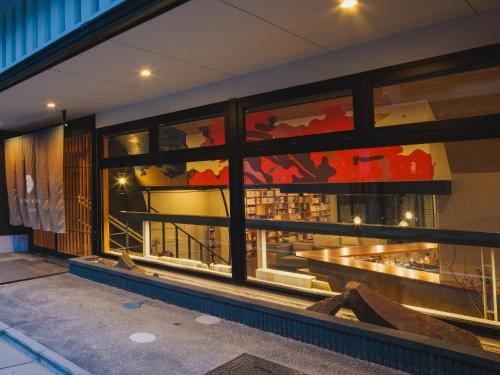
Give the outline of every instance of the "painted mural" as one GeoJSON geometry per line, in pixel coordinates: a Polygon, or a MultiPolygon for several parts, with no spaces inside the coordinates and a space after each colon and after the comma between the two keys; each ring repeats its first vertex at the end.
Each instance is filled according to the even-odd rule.
{"type": "Polygon", "coordinates": [[[268,111],[254,112],[247,113],[246,118],[246,141],[258,141],[281,138],[354,130],[354,123],[352,115],[352,97],[343,97],[323,101],[292,106],[274,109],[268,111]]]}
{"type": "Polygon", "coordinates": [[[159,132],[159,139],[160,151],[170,151],[174,150],[223,145],[225,142],[224,117],[220,117],[212,118],[188,122],[172,125],[161,126],[159,132]]]}
{"type": "Polygon", "coordinates": [[[135,168],[135,177],[140,186],[148,186],[177,187],[181,188],[203,186],[220,186],[227,185],[229,181],[229,168],[227,159],[202,161],[172,164],[155,165],[135,168]]]}
{"type": "Polygon", "coordinates": [[[295,154],[290,154],[248,158],[244,161],[244,177],[246,185],[308,183],[353,183],[376,182],[417,181],[450,180],[450,172],[443,144],[430,144],[403,146],[394,146],[374,148],[295,154]]]}
{"type": "MultiPolygon", "coordinates": [[[[311,183],[317,184],[326,183],[352,183],[451,180],[451,176],[443,143],[429,144],[411,145],[308,153],[276,155],[248,158],[244,159],[244,184],[249,185],[261,185],[311,183]]],[[[229,184],[229,166],[227,160],[212,160],[155,166],[135,167],[136,177],[141,186],[195,187],[200,186],[217,186],[229,184]]]]}

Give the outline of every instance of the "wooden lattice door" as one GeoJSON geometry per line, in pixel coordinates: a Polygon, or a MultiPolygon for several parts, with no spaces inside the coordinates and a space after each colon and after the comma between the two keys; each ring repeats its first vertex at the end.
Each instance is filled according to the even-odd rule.
{"type": "Polygon", "coordinates": [[[81,256],[91,255],[92,251],[91,240],[92,226],[91,222],[92,184],[91,136],[88,132],[87,134],[66,137],[64,143],[64,189],[65,205],[66,233],[62,234],[56,234],[39,230],[33,230],[33,243],[35,247],[48,249],[67,254],[81,256]]]}

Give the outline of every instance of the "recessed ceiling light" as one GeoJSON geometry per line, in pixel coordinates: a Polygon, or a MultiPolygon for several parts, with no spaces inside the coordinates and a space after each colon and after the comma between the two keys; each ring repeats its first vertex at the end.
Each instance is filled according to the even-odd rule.
{"type": "Polygon", "coordinates": [[[340,7],[344,9],[348,9],[356,6],[358,2],[357,0],[344,0],[340,2],[340,7]]]}
{"type": "Polygon", "coordinates": [[[49,108],[52,109],[56,107],[56,103],[52,102],[48,102],[46,105],[48,109],[49,108]]]}
{"type": "Polygon", "coordinates": [[[146,78],[150,77],[152,74],[151,70],[147,69],[142,69],[139,74],[140,74],[141,77],[146,78]]]}

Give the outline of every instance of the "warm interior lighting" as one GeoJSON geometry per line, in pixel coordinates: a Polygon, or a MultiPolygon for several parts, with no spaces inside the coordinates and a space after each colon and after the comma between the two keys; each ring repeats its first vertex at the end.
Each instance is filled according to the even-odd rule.
{"type": "Polygon", "coordinates": [[[399,224],[400,227],[408,227],[409,225],[407,221],[403,220],[401,220],[399,224]]]}
{"type": "Polygon", "coordinates": [[[362,222],[362,220],[360,216],[355,216],[353,219],[353,223],[356,225],[360,225],[362,222]]]}
{"type": "Polygon", "coordinates": [[[49,102],[46,104],[47,108],[48,108],[52,109],[56,107],[56,104],[53,102],[49,102]]]}
{"type": "Polygon", "coordinates": [[[413,212],[409,211],[406,211],[404,215],[405,219],[410,220],[411,220],[415,217],[414,216],[413,212]]]}
{"type": "Polygon", "coordinates": [[[127,184],[127,180],[126,177],[119,177],[117,180],[118,184],[121,186],[125,186],[127,184]]]}
{"type": "Polygon", "coordinates": [[[340,7],[344,9],[347,9],[352,8],[356,6],[358,2],[357,0],[344,0],[340,3],[340,7]]]}
{"type": "Polygon", "coordinates": [[[150,77],[152,74],[151,70],[147,69],[142,69],[139,74],[140,74],[141,77],[146,78],[150,77]]]}

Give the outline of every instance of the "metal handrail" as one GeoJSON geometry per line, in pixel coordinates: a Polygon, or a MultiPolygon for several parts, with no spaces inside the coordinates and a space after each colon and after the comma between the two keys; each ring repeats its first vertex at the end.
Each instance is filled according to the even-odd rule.
{"type": "MultiPolygon", "coordinates": [[[[167,222],[173,226],[176,230],[176,238],[177,240],[178,235],[177,230],[179,230],[187,236],[188,236],[188,252],[192,251],[191,250],[190,242],[193,240],[200,246],[200,249],[204,249],[211,255],[219,259],[223,262],[229,265],[231,263],[215,252],[206,245],[177,224],[180,221],[175,222],[171,220],[163,220],[161,219],[170,216],[161,214],[157,210],[152,207],[149,207],[151,211],[154,211],[154,213],[144,212],[140,212],[120,211],[120,215],[124,216],[126,220],[137,221],[159,221],[163,223],[167,222]],[[143,219],[141,215],[145,215],[154,215],[152,220],[147,218],[143,219]]],[[[189,222],[185,222],[181,221],[181,223],[186,224],[198,224],[212,225],[205,222],[196,221],[195,219],[196,223],[189,222]]],[[[229,220],[226,217],[227,221],[226,225],[213,225],[218,226],[229,226],[229,220]]],[[[176,252],[178,252],[178,245],[176,240],[176,252]]],[[[197,218],[197,215],[192,217],[197,218]]],[[[189,216],[184,216],[187,218],[189,216]]]]}
{"type": "Polygon", "coordinates": [[[127,227],[126,223],[122,222],[122,221],[111,215],[108,215],[110,224],[111,224],[120,230],[127,231],[119,234],[126,234],[128,230],[129,235],[137,241],[139,242],[143,242],[143,236],[134,230],[128,227],[127,227]]]}

